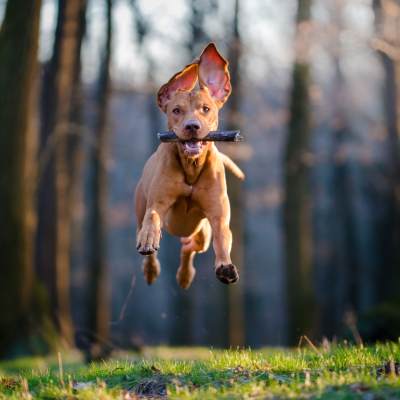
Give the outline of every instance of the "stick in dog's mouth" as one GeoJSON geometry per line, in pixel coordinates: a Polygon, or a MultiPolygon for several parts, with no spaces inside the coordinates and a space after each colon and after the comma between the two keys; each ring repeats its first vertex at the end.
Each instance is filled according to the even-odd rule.
{"type": "Polygon", "coordinates": [[[208,142],[198,141],[196,142],[179,142],[180,147],[183,149],[186,156],[191,156],[198,155],[202,153],[204,148],[207,146],[208,142]]]}

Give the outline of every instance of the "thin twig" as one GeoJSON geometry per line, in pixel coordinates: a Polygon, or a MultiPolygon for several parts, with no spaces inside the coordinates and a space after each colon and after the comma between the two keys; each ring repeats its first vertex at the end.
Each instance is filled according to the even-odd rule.
{"type": "Polygon", "coordinates": [[[377,50],[378,50],[384,53],[391,59],[395,61],[396,61],[400,60],[400,53],[399,49],[387,42],[381,39],[377,38],[373,38],[371,41],[371,46],[377,50]]]}
{"type": "Polygon", "coordinates": [[[124,304],[122,308],[120,313],[119,320],[115,322],[109,322],[109,325],[116,325],[120,323],[123,319],[125,316],[125,311],[129,300],[133,292],[133,288],[135,284],[136,280],[136,275],[135,275],[132,280],[131,287],[129,292],[127,296],[124,304]]]}
{"type": "Polygon", "coordinates": [[[298,347],[298,351],[300,357],[301,355],[301,350],[300,348],[302,343],[303,337],[304,336],[301,336],[299,342],[298,347]]]}
{"type": "Polygon", "coordinates": [[[356,325],[357,321],[357,317],[353,309],[348,309],[350,310],[347,310],[344,317],[344,321],[348,326],[352,333],[356,341],[357,346],[359,346],[363,349],[363,342],[356,325]]]}
{"type": "Polygon", "coordinates": [[[62,356],[60,352],[58,352],[59,369],[60,375],[60,380],[63,387],[64,389],[65,387],[65,383],[63,379],[63,371],[62,360],[62,356]]]}
{"type": "Polygon", "coordinates": [[[28,178],[28,180],[35,179],[35,186],[38,186],[48,165],[61,138],[65,136],[75,136],[80,137],[90,145],[97,146],[93,144],[95,142],[93,133],[86,127],[71,123],[57,126],[55,128],[50,134],[47,138],[43,147],[38,157],[38,166],[34,176],[32,173],[28,178]]]}
{"type": "Polygon", "coordinates": [[[316,351],[319,356],[320,356],[324,363],[325,365],[325,361],[323,356],[313,344],[308,338],[305,334],[304,337],[315,351],[316,351]]]}

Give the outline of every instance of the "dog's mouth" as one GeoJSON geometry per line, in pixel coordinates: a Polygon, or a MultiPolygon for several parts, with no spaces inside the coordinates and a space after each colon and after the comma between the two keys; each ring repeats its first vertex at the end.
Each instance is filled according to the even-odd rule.
{"type": "Polygon", "coordinates": [[[208,142],[196,141],[198,142],[179,142],[180,147],[183,149],[186,156],[196,156],[201,155],[205,147],[207,146],[208,142]]]}

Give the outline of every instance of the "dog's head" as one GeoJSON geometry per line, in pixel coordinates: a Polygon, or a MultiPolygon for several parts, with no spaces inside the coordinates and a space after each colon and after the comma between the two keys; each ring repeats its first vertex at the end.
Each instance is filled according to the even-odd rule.
{"type": "MultiPolygon", "coordinates": [[[[209,43],[203,51],[199,59],[195,60],[182,71],[173,76],[169,82],[161,87],[158,93],[157,104],[167,116],[168,129],[174,132],[180,139],[191,139],[195,138],[200,140],[208,135],[211,131],[215,131],[218,126],[218,111],[226,101],[231,92],[230,78],[228,70],[228,62],[222,57],[214,43],[209,43]],[[192,91],[198,78],[200,90],[192,91]]],[[[179,146],[187,157],[199,157],[209,142],[196,142],[179,142],[179,146]]]]}

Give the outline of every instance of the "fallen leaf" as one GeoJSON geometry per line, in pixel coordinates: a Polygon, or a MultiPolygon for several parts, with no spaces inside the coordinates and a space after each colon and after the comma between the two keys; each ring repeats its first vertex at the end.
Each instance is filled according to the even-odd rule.
{"type": "Polygon", "coordinates": [[[235,370],[237,373],[243,372],[244,370],[243,366],[242,365],[238,365],[235,370]]]}
{"type": "Polygon", "coordinates": [[[6,389],[10,389],[14,388],[17,384],[17,382],[15,380],[11,379],[7,380],[7,379],[2,378],[1,383],[6,389]]]}

